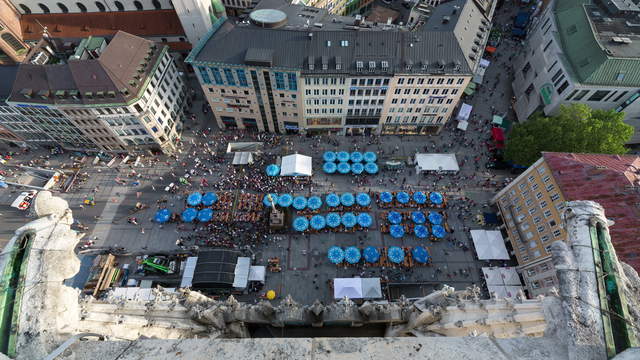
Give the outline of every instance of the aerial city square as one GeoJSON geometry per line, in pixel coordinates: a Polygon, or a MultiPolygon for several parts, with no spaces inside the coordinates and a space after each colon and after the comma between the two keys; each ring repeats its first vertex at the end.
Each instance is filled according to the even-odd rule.
{"type": "Polygon", "coordinates": [[[128,1],[0,0],[0,272],[0,359],[368,359],[374,357],[440,359],[639,359],[640,355],[640,35],[640,3],[636,0],[153,0],[128,1]]]}

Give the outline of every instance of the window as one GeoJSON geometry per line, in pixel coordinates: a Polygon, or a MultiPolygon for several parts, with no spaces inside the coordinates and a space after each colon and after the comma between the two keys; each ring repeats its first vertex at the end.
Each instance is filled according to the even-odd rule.
{"type": "Polygon", "coordinates": [[[523,67],[522,71],[523,75],[525,75],[526,77],[527,72],[531,69],[531,65],[528,61],[524,67],[523,67]]]}
{"type": "Polygon", "coordinates": [[[211,84],[211,80],[207,71],[205,67],[198,67],[199,72],[203,83],[207,84],[211,84]]]}
{"type": "Polygon", "coordinates": [[[11,33],[5,32],[0,37],[8,44],[9,44],[12,49],[17,52],[18,51],[25,49],[25,48],[20,41],[16,38],[11,33]]]}
{"type": "Polygon", "coordinates": [[[157,0],[152,0],[152,4],[153,4],[155,9],[158,10],[160,10],[162,7],[159,1],[157,0]]]}
{"type": "Polygon", "coordinates": [[[552,214],[551,210],[548,210],[548,209],[543,212],[545,213],[543,213],[546,218],[551,217],[552,215],[552,214]]]}
{"type": "Polygon", "coordinates": [[[537,208],[530,208],[529,210],[529,214],[533,215],[534,214],[537,212],[537,208]]]}
{"type": "Polygon", "coordinates": [[[545,235],[541,236],[541,241],[543,242],[547,242],[549,240],[549,236],[548,235],[545,235]]]}
{"type": "Polygon", "coordinates": [[[248,86],[248,83],[246,78],[246,74],[244,69],[236,69],[236,74],[240,86],[248,86]]]}
{"type": "Polygon", "coordinates": [[[79,11],[84,13],[87,12],[87,9],[85,5],[79,2],[77,2],[76,5],[78,7],[79,11]]]}
{"type": "Polygon", "coordinates": [[[555,227],[557,224],[555,220],[551,220],[550,222],[549,220],[549,226],[551,227],[555,227]]]}
{"type": "Polygon", "coordinates": [[[600,101],[606,97],[610,92],[611,91],[605,90],[598,90],[600,91],[595,91],[588,99],[587,101],[600,101]]]}
{"type": "Polygon", "coordinates": [[[546,189],[548,192],[553,190],[555,188],[554,184],[548,184],[546,187],[546,189]]]}
{"type": "Polygon", "coordinates": [[[573,101],[579,101],[586,96],[589,92],[589,90],[581,90],[579,94],[574,98],[573,97],[573,101]]]}
{"type": "Polygon", "coordinates": [[[553,41],[553,39],[550,39],[543,49],[543,52],[546,52],[547,50],[551,45],[553,41]]]}
{"type": "Polygon", "coordinates": [[[115,1],[114,3],[115,5],[119,12],[120,11],[124,11],[125,9],[123,5],[120,1],[115,1]]]}
{"type": "Polygon", "coordinates": [[[297,91],[297,77],[295,73],[287,73],[288,87],[290,91],[297,91]]]}
{"type": "Polygon", "coordinates": [[[140,11],[144,9],[143,8],[142,4],[138,1],[135,1],[133,2],[135,7],[136,7],[136,9],[140,11]]]}
{"type": "Polygon", "coordinates": [[[540,207],[543,208],[544,208],[549,204],[544,200],[540,202],[540,207]]]}
{"type": "Polygon", "coordinates": [[[556,238],[561,236],[561,231],[558,229],[554,230],[553,233],[554,237],[556,237],[556,238]]]}
{"type": "Polygon", "coordinates": [[[225,75],[226,80],[228,85],[233,86],[235,86],[236,85],[235,78],[234,78],[232,70],[228,68],[224,68],[223,71],[225,75]]]}
{"type": "Polygon", "coordinates": [[[568,81],[566,79],[562,84],[557,90],[558,94],[562,94],[566,89],[569,85],[568,81]]]}
{"type": "Polygon", "coordinates": [[[530,276],[535,276],[536,274],[536,273],[535,269],[527,269],[527,275],[530,276]]]}
{"type": "Polygon", "coordinates": [[[19,6],[25,15],[26,14],[31,14],[31,12],[30,8],[23,4],[19,4],[19,6]]]}
{"type": "Polygon", "coordinates": [[[533,222],[536,224],[537,224],[541,222],[541,218],[538,216],[537,216],[533,218],[533,222]]]}
{"type": "Polygon", "coordinates": [[[558,193],[555,193],[551,195],[551,199],[552,201],[556,201],[556,200],[560,199],[560,197],[558,193]]]}
{"type": "Polygon", "coordinates": [[[539,233],[540,233],[544,232],[545,228],[545,226],[543,225],[541,225],[537,227],[538,234],[539,233]]]}
{"type": "Polygon", "coordinates": [[[62,13],[68,13],[69,11],[68,9],[65,5],[61,3],[57,3],[57,5],[60,9],[62,13]]]}
{"type": "Polygon", "coordinates": [[[624,91],[616,97],[613,101],[616,102],[620,100],[623,96],[627,94],[627,91],[624,91]]]}
{"type": "Polygon", "coordinates": [[[535,191],[536,190],[539,188],[539,184],[537,183],[533,183],[533,186],[532,184],[531,189],[535,191]]]}
{"type": "Polygon", "coordinates": [[[546,264],[541,264],[539,267],[541,272],[544,272],[549,270],[550,269],[549,264],[545,263],[546,264]]]}

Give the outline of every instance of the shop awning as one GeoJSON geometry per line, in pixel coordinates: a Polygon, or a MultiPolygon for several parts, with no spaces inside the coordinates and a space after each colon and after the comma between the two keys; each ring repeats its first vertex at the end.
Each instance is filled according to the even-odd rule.
{"type": "Polygon", "coordinates": [[[249,270],[248,281],[256,281],[264,283],[265,282],[266,274],[266,267],[264,266],[251,266],[249,270]]]}
{"type": "Polygon", "coordinates": [[[466,131],[468,127],[468,121],[460,120],[457,126],[457,129],[459,129],[463,131],[466,131]]]}
{"type": "Polygon", "coordinates": [[[367,299],[371,299],[382,298],[382,293],[380,281],[380,278],[361,278],[362,288],[362,294],[363,298],[367,299]]]}
{"type": "Polygon", "coordinates": [[[236,152],[233,159],[232,164],[235,165],[243,165],[252,164],[253,162],[253,156],[251,152],[236,152]]]}
{"type": "Polygon", "coordinates": [[[463,102],[458,113],[456,117],[456,120],[461,120],[468,121],[472,110],[474,106],[464,103],[463,102]]]}
{"type": "Polygon", "coordinates": [[[294,155],[289,155],[282,158],[281,169],[280,176],[312,176],[312,157],[299,154],[292,154],[294,155]]]}
{"type": "Polygon", "coordinates": [[[180,288],[182,288],[191,287],[194,274],[198,258],[199,257],[188,257],[185,263],[185,267],[181,281],[180,288]]]}
{"type": "Polygon", "coordinates": [[[494,54],[497,50],[497,48],[492,46],[487,46],[485,49],[486,52],[490,54],[494,54]]]}
{"type": "Polygon", "coordinates": [[[505,139],[504,134],[504,130],[501,128],[497,127],[493,127],[492,130],[492,137],[494,141],[502,143],[505,139]]]}
{"type": "Polygon", "coordinates": [[[263,146],[263,142],[236,142],[234,143],[229,143],[227,149],[226,153],[245,152],[254,152],[262,150],[263,146]]]}
{"type": "Polygon", "coordinates": [[[233,287],[243,289],[247,287],[250,268],[251,259],[248,257],[238,257],[237,262],[235,267],[234,276],[233,287]]]}
{"type": "Polygon", "coordinates": [[[362,285],[361,278],[334,278],[334,299],[341,299],[345,297],[352,299],[359,299],[363,297],[362,290],[362,285]]]}
{"type": "Polygon", "coordinates": [[[485,68],[489,67],[490,63],[490,61],[486,59],[482,58],[480,61],[479,66],[485,68]]]}
{"type": "Polygon", "coordinates": [[[498,115],[493,115],[492,122],[492,124],[501,125],[502,125],[503,119],[503,117],[498,115]]]}
{"type": "Polygon", "coordinates": [[[470,231],[477,254],[479,260],[507,260],[510,258],[500,231],[476,230],[472,230],[470,231]]]}
{"type": "Polygon", "coordinates": [[[423,154],[419,153],[415,155],[416,172],[432,171],[459,171],[459,166],[455,154],[423,154]]]}

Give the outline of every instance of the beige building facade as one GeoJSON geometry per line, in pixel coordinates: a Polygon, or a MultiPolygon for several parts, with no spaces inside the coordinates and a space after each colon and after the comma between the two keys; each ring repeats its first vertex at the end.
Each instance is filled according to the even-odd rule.
{"type": "Polygon", "coordinates": [[[0,65],[19,63],[23,61],[28,51],[28,46],[22,39],[22,34],[20,24],[20,14],[13,4],[7,0],[0,0],[0,65]]]}

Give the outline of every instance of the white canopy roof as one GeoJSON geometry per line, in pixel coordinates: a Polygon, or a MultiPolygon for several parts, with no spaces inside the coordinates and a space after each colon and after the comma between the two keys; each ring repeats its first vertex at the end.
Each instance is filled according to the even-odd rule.
{"type": "Polygon", "coordinates": [[[463,120],[467,121],[469,119],[473,106],[465,103],[464,102],[461,106],[459,111],[456,117],[456,120],[463,120]]]}
{"type": "Polygon", "coordinates": [[[468,121],[460,120],[457,126],[457,130],[458,129],[465,131],[467,130],[469,123],[468,121]]]}
{"type": "Polygon", "coordinates": [[[516,270],[514,267],[483,267],[482,269],[487,285],[496,285],[507,286],[511,285],[518,286],[522,285],[520,279],[516,270]]]}
{"type": "Polygon", "coordinates": [[[334,299],[340,299],[345,297],[345,296],[351,299],[358,299],[363,297],[362,290],[362,285],[361,278],[334,278],[334,299]]]}
{"type": "Polygon", "coordinates": [[[490,61],[486,59],[482,58],[480,61],[479,66],[485,68],[489,67],[490,63],[490,61]]]}
{"type": "Polygon", "coordinates": [[[415,156],[416,170],[417,172],[432,171],[459,171],[459,166],[455,154],[427,154],[417,153],[415,156]]]}
{"type": "Polygon", "coordinates": [[[282,158],[280,176],[312,176],[312,159],[311,157],[299,154],[292,154],[282,158]]]}
{"type": "Polygon", "coordinates": [[[479,260],[509,260],[509,255],[505,246],[504,240],[501,235],[500,231],[476,230],[471,230],[470,232],[473,240],[477,255],[479,260]]]}
{"type": "Polygon", "coordinates": [[[233,287],[242,289],[247,287],[248,279],[250,268],[250,257],[238,257],[234,273],[234,278],[233,287]]]}
{"type": "Polygon", "coordinates": [[[234,152],[234,157],[232,163],[234,165],[245,165],[253,163],[253,156],[251,152],[236,152],[235,154],[234,152]]]}
{"type": "Polygon", "coordinates": [[[181,281],[180,288],[191,287],[195,269],[198,257],[188,257],[186,261],[186,263],[181,281]]]}
{"type": "Polygon", "coordinates": [[[263,142],[230,142],[232,143],[228,143],[227,152],[228,153],[243,151],[246,152],[253,152],[261,150],[263,146],[263,142]]]}
{"type": "Polygon", "coordinates": [[[249,270],[248,281],[257,281],[264,282],[266,277],[266,267],[264,266],[251,266],[249,270]]]}
{"type": "Polygon", "coordinates": [[[381,289],[380,278],[361,278],[362,288],[362,296],[367,299],[380,298],[382,297],[382,291],[381,289]]]}

